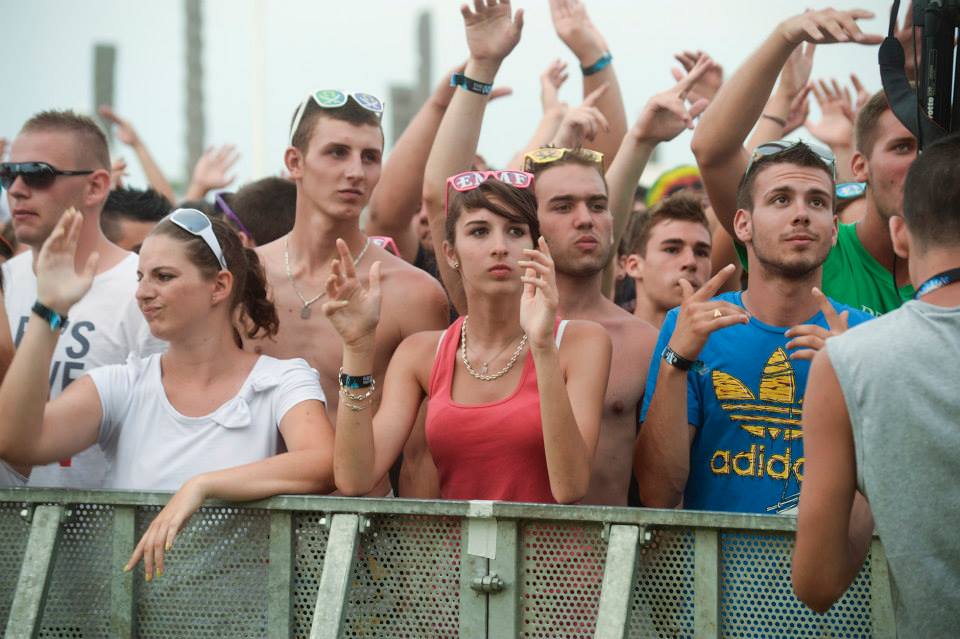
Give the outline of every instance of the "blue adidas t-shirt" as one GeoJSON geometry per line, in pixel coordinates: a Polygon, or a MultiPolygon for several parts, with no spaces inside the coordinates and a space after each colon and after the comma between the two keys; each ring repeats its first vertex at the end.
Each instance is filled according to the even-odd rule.
{"type": "MultiPolygon", "coordinates": [[[[810,361],[790,359],[785,345],[789,340],[784,334],[788,328],[766,325],[751,317],[749,324],[740,324],[713,332],[698,358],[706,365],[702,371],[688,373],[688,423],[696,428],[690,455],[690,471],[684,495],[684,509],[757,513],[779,513],[797,505],[803,472],[802,405],[810,361]]],[[[679,309],[675,308],[668,313],[661,329],[648,377],[640,419],[644,421],[655,389],[663,349],[672,337],[679,309]]],[[[870,315],[830,300],[837,312],[849,311],[849,327],[871,319],[870,315]]],[[[714,298],[743,307],[740,291],[720,295],[714,298]]],[[[819,312],[805,323],[828,327],[823,313],[819,312]]]]}

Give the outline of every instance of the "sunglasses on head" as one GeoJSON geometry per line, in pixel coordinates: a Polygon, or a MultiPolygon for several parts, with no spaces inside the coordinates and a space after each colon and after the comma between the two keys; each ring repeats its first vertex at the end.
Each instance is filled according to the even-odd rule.
{"type": "Polygon", "coordinates": [[[531,187],[535,177],[530,173],[522,171],[506,170],[489,170],[487,171],[467,171],[448,177],[446,181],[444,208],[445,215],[448,210],[448,194],[451,187],[460,193],[473,190],[489,179],[493,178],[505,184],[518,188],[526,189],[531,187]]]}
{"type": "Polygon", "coordinates": [[[765,157],[771,157],[792,149],[801,144],[803,144],[819,157],[829,170],[834,180],[836,180],[836,159],[832,151],[826,147],[815,143],[803,141],[794,141],[781,139],[759,145],[753,152],[745,174],[749,172],[753,165],[759,160],[765,157]]]}
{"type": "Polygon", "coordinates": [[[293,138],[311,100],[318,106],[325,109],[334,109],[342,107],[351,99],[361,107],[375,114],[381,120],[384,110],[384,103],[377,97],[369,93],[357,92],[345,92],[334,89],[320,89],[312,92],[302,101],[297,110],[290,132],[290,143],[292,144],[293,138]]]}
{"type": "Polygon", "coordinates": [[[182,229],[204,240],[215,256],[223,270],[227,269],[226,261],[220,244],[213,230],[212,224],[209,218],[199,210],[186,208],[180,208],[169,214],[168,219],[182,229]]]}
{"type": "Polygon", "coordinates": [[[232,209],[223,196],[223,193],[218,193],[215,198],[216,208],[220,210],[226,217],[236,224],[240,231],[242,232],[250,238],[253,239],[254,235],[245,225],[232,209]]]}
{"type": "Polygon", "coordinates": [[[525,171],[531,171],[534,166],[548,164],[560,160],[571,154],[576,155],[597,164],[602,170],[603,164],[603,153],[588,149],[574,149],[558,147],[543,147],[526,153],[524,157],[524,167],[525,171]]]}
{"type": "Polygon", "coordinates": [[[0,186],[8,191],[18,177],[22,178],[25,184],[31,188],[42,189],[50,187],[58,176],[67,176],[88,175],[94,173],[94,170],[69,171],[58,169],[45,162],[25,162],[17,163],[8,162],[0,164],[0,186]]]}

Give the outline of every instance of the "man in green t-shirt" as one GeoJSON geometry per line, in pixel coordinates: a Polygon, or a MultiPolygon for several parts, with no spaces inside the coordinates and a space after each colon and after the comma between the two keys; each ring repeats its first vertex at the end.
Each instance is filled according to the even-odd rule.
{"type": "MultiPolygon", "coordinates": [[[[897,261],[890,238],[887,220],[901,211],[904,177],[917,152],[916,139],[895,117],[881,92],[870,99],[860,112],[856,127],[856,150],[851,160],[853,178],[867,183],[866,216],[855,224],[839,225],[837,242],[823,267],[823,292],[836,301],[876,315],[895,309],[912,295],[906,265],[897,261]]],[[[785,113],[779,112],[778,94],[768,101],[780,70],[803,43],[830,44],[838,41],[828,29],[814,37],[817,28],[806,29],[814,17],[820,22],[851,23],[857,19],[872,17],[871,13],[859,10],[843,11],[828,9],[790,18],[780,23],[758,49],[723,87],[703,116],[695,131],[692,145],[709,198],[719,220],[732,238],[737,186],[752,156],[742,145],[752,129],[763,116],[765,129],[782,122],[785,113]]],[[[877,44],[881,36],[864,34],[857,29],[854,36],[843,41],[862,44],[877,44]]],[[[811,44],[807,44],[806,59],[812,64],[811,44]]],[[[742,247],[737,248],[743,262],[742,247]]]]}

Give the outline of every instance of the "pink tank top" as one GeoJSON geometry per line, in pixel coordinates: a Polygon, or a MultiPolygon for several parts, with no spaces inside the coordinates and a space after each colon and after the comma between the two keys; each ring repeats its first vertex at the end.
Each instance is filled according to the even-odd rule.
{"type": "MultiPolygon", "coordinates": [[[[501,400],[489,403],[465,405],[452,401],[453,368],[459,364],[460,317],[442,335],[430,378],[428,410],[425,425],[426,439],[439,475],[441,498],[464,500],[474,499],[519,502],[555,503],[550,487],[545,455],[536,372],[532,357],[528,351],[524,359],[520,381],[513,393],[501,400]]],[[[561,322],[556,330],[558,347],[566,322],[561,322]]]]}

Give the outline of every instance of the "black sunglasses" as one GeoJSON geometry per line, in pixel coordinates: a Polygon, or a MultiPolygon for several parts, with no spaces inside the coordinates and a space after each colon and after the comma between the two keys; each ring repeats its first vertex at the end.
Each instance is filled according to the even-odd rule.
{"type": "Polygon", "coordinates": [[[21,177],[26,185],[31,188],[42,189],[50,187],[58,176],[65,176],[88,175],[95,172],[91,170],[73,171],[60,170],[44,162],[34,162],[8,163],[0,163],[0,186],[8,191],[15,181],[17,177],[21,177]]]}

